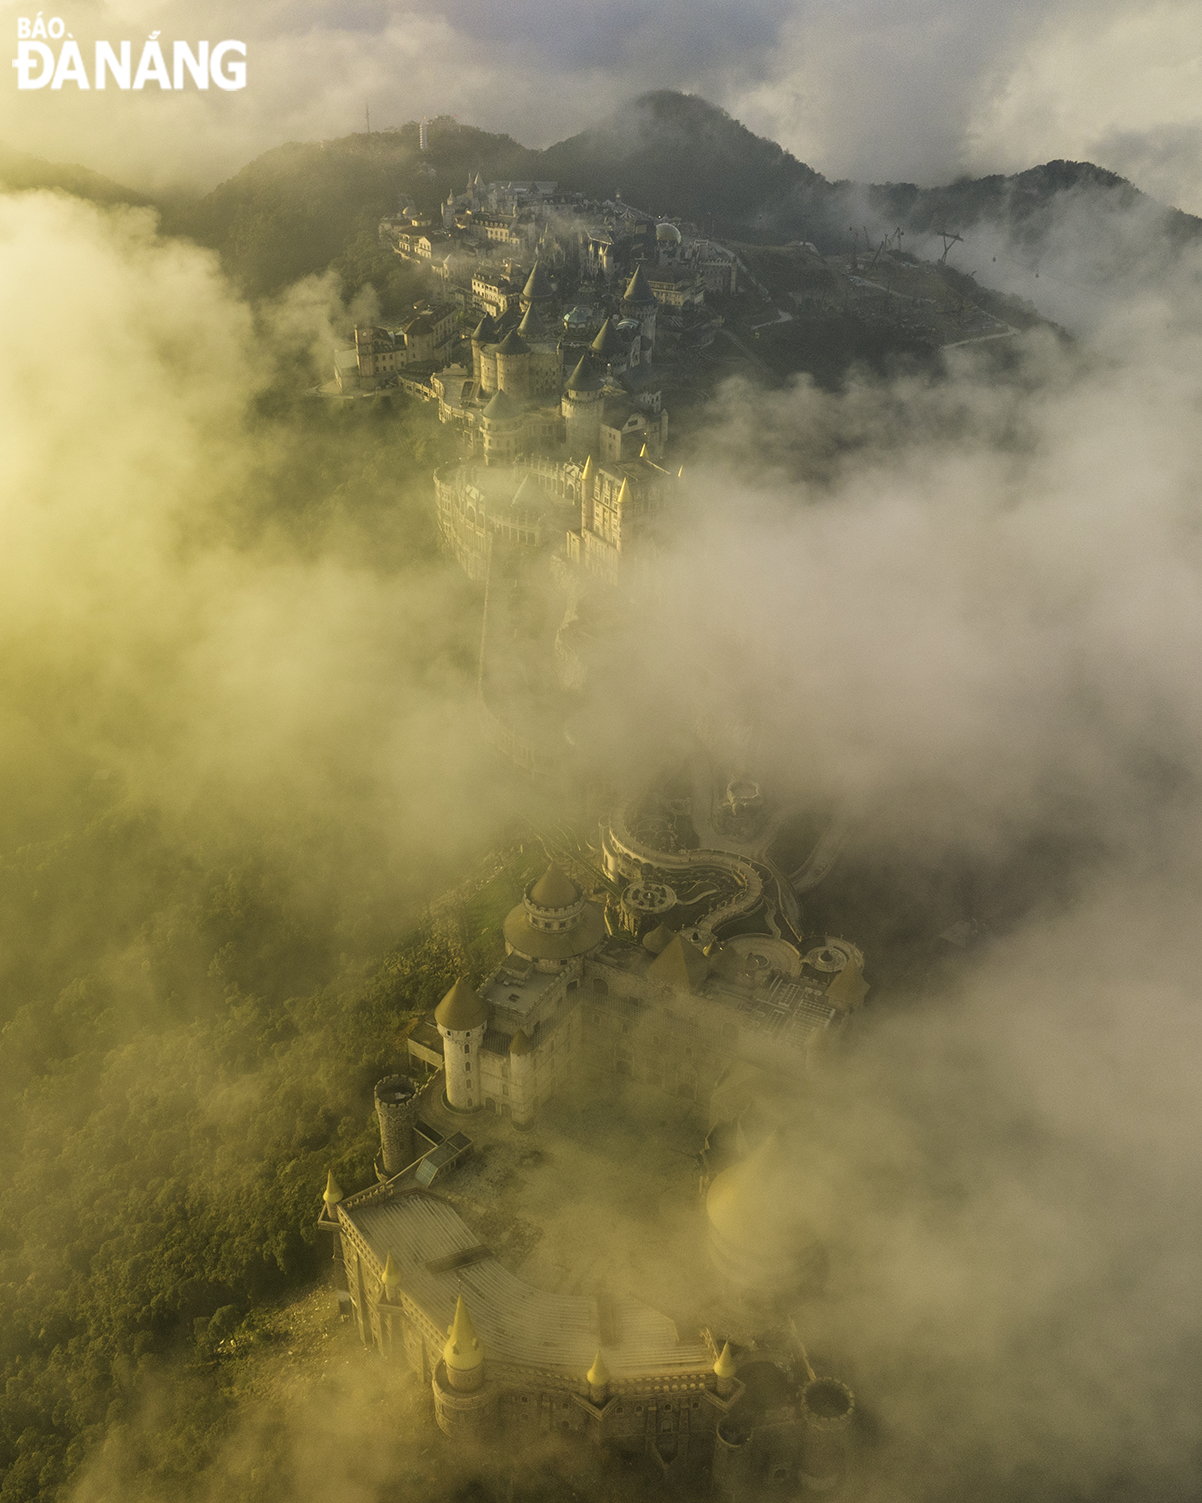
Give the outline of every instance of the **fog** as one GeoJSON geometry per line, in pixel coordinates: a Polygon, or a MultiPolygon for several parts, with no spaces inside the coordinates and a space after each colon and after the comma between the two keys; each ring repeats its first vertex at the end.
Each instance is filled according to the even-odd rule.
{"type": "MultiPolygon", "coordinates": [[[[1126,3],[959,3],[822,6],[810,0],[757,0],[757,4],[614,4],[595,11],[534,0],[503,9],[467,0],[420,8],[299,0],[256,9],[183,0],[121,4],[94,0],[64,18],[89,55],[93,39],[132,40],[135,56],[152,29],[168,40],[237,37],[248,44],[248,85],[243,92],[142,93],[8,90],[0,103],[0,142],[53,159],[83,163],[140,189],[211,186],[262,151],[286,141],[341,137],[364,127],[367,106],[376,130],[447,112],[541,148],[575,133],[644,90],[669,87],[704,95],[831,178],[947,182],[960,173],[1012,172],[1056,157],[1093,160],[1131,177],[1148,192],[1190,211],[1202,211],[1196,144],[1199,110],[1195,62],[1198,10],[1190,2],[1138,8],[1126,3]]],[[[23,10],[14,3],[4,9],[11,24],[23,10]]]]}
{"type": "MultiPolygon", "coordinates": [[[[766,783],[851,816],[854,870],[889,870],[918,885],[951,864],[980,874],[972,912],[990,939],[924,985],[878,989],[853,1048],[813,1088],[819,1119],[806,1169],[836,1202],[829,1292],[800,1313],[815,1342],[840,1355],[877,1432],[859,1489],[867,1498],[1186,1497],[1196,1484],[1198,1355],[1197,1032],[1202,600],[1198,507],[1201,325],[1189,266],[1174,281],[1094,295],[1075,347],[1042,330],[1014,340],[1010,362],[951,351],[946,377],[854,378],[844,392],[728,384],[686,465],[687,519],[671,539],[660,592],[614,649],[639,670],[586,705],[579,738],[587,781],[620,784],[657,772],[696,722],[721,717],[752,728],[766,783]],[[1058,844],[1054,869],[1019,859],[1044,840],[1058,844]]],[[[385,455],[366,509],[340,478],[295,465],[313,420],[281,429],[261,416],[282,370],[346,319],[326,284],[310,283],[270,309],[239,303],[206,253],[156,239],[152,219],[33,195],[0,199],[0,266],[7,348],[0,413],[7,541],[0,574],[6,850],[54,838],[78,792],[160,823],[168,843],[200,853],[260,850],[304,913],[337,908],[347,950],[383,950],[480,851],[511,834],[531,805],[480,744],[474,708],[478,596],[433,548],[429,491],[385,455]]],[[[368,1371],[336,1402],[319,1386],[276,1421],[293,1495],[369,1496],[403,1465],[380,1434],[390,1379],[368,1371]],[[317,1415],[338,1416],[339,1460],[314,1455],[317,1415]]],[[[250,1133],[275,1075],[198,1066],[200,1107],[232,1137],[250,1133]]],[[[82,1498],[127,1494],[138,1474],[137,1423],[84,1474],[82,1498]]],[[[249,1460],[263,1412],[250,1405],[210,1483],[270,1490],[249,1460]]],[[[138,1033],[117,1027],[109,1089],[139,1084],[138,1033]]],[[[324,1141],[286,1168],[299,1223],[324,1141]]],[[[319,1067],[325,999],[294,1046],[319,1067]]],[[[120,989],[135,946],[124,940],[105,958],[120,989]]],[[[1075,227],[1057,225],[1070,299],[1075,227]]],[[[93,895],[53,916],[58,930],[78,928],[93,895]]],[[[168,1408],[188,1394],[160,1374],[168,1408]]]]}

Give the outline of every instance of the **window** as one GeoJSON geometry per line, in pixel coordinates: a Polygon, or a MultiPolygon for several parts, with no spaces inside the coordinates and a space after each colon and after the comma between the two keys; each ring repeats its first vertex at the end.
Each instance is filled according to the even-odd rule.
{"type": "Polygon", "coordinates": [[[470,1044],[465,1044],[464,1049],[465,1055],[470,1055],[470,1044]]]}

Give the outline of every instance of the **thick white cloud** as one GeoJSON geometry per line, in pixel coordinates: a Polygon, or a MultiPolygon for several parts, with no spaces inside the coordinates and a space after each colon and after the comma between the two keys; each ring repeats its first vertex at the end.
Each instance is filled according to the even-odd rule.
{"type": "MultiPolygon", "coordinates": [[[[666,86],[701,93],[831,176],[938,182],[962,172],[1010,171],[1056,157],[1097,159],[1186,208],[1202,208],[1202,176],[1193,147],[1202,122],[1198,40],[1202,10],[1196,0],[1144,9],[1124,0],[1103,4],[911,0],[837,6],[817,0],[689,4],[676,0],[571,9],[550,0],[499,7],[476,0],[449,0],[429,8],[292,0],[252,8],[184,0],[120,0],[71,9],[65,20],[81,40],[129,38],[137,49],[152,29],[169,39],[239,37],[249,45],[249,82],[245,92],[180,95],[19,91],[8,85],[0,97],[0,139],[17,148],[87,165],[146,188],[216,180],[282,140],[338,137],[362,128],[366,104],[379,128],[444,111],[539,147],[570,135],[640,91],[666,86]]],[[[0,30],[15,40],[17,15],[34,12],[20,0],[4,0],[0,30]]]]}

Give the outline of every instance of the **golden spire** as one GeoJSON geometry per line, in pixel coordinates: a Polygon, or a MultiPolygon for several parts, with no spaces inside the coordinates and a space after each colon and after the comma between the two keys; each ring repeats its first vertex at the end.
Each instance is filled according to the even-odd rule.
{"type": "Polygon", "coordinates": [[[587,484],[593,477],[593,466],[591,452],[586,458],[585,465],[581,473],[581,485],[587,484]]]}
{"type": "Polygon", "coordinates": [[[453,1324],[449,1329],[447,1342],[444,1347],[443,1355],[446,1366],[462,1372],[472,1370],[481,1366],[483,1362],[483,1349],[474,1329],[462,1293],[458,1297],[453,1324]]]}
{"type": "Polygon", "coordinates": [[[343,1199],[342,1192],[334,1178],[331,1167],[328,1173],[327,1185],[322,1197],[329,1211],[343,1199]]]}
{"type": "Polygon", "coordinates": [[[731,1352],[729,1341],[727,1341],[714,1364],[713,1372],[720,1378],[733,1378],[737,1372],[737,1366],[731,1352]]]}
{"type": "Polygon", "coordinates": [[[394,1261],[390,1251],[386,1257],[386,1261],[382,1276],[382,1282],[385,1288],[390,1288],[400,1283],[401,1277],[400,1271],[394,1261]]]}
{"type": "Polygon", "coordinates": [[[598,1349],[593,1365],[585,1376],[591,1387],[600,1388],[607,1386],[610,1381],[610,1375],[601,1350],[598,1349]]]}
{"type": "Polygon", "coordinates": [[[624,476],[615,504],[619,507],[630,500],[630,492],[628,478],[624,476]]]}
{"type": "Polygon", "coordinates": [[[683,476],[683,463],[678,470],[678,474],[677,478],[682,480],[683,476]]]}
{"type": "Polygon", "coordinates": [[[647,457],[647,444],[645,440],[641,448],[639,457],[643,458],[647,457]]]}

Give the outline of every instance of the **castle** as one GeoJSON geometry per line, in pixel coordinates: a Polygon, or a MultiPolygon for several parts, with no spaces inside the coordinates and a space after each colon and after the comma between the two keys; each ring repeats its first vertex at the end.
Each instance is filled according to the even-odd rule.
{"type": "Polygon", "coordinates": [[[430,1386],[437,1423],[448,1434],[484,1447],[561,1430],[593,1444],[648,1456],[666,1478],[682,1483],[709,1474],[716,1495],[733,1503],[832,1487],[843,1474],[855,1399],[840,1379],[816,1374],[799,1339],[785,1350],[761,1342],[754,1353],[706,1329],[683,1336],[670,1319],[629,1293],[566,1294],[540,1291],[510,1272],[435,1188],[472,1149],[472,1134],[529,1131],[553,1106],[608,1078],[625,1078],[690,1104],[711,1124],[698,1158],[710,1267],[731,1298],[786,1305],[814,1271],[818,1245],[776,1215],[773,1185],[797,1148],[780,1128],[762,1131],[754,1149],[755,1102],[774,1080],[804,1078],[859,1006],[865,991],[862,954],[846,939],[797,934],[780,904],[779,875],[766,860],[716,849],[656,850],[617,817],[604,830],[602,862],[611,884],[604,905],[553,862],[504,920],[505,961],[478,990],[461,977],[408,1041],[413,1076],[388,1076],[375,1091],[381,1139],[377,1185],[346,1197],[330,1176],[319,1226],[333,1237],[340,1295],[364,1342],[407,1364],[430,1386]],[[705,894],[690,890],[689,878],[704,874],[705,894]],[[757,918],[771,934],[746,931],[757,918]]]}

